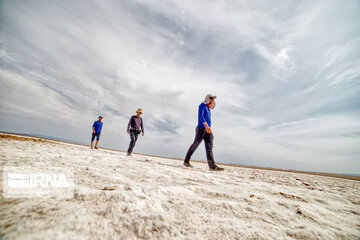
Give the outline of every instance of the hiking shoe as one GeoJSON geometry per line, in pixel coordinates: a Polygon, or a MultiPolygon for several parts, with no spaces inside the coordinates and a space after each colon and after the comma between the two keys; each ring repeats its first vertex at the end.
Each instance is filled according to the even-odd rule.
{"type": "Polygon", "coordinates": [[[225,169],[217,166],[214,167],[209,169],[211,171],[222,171],[225,169]]]}
{"type": "Polygon", "coordinates": [[[193,168],[193,166],[188,162],[184,162],[184,164],[182,164],[186,167],[193,168]]]}

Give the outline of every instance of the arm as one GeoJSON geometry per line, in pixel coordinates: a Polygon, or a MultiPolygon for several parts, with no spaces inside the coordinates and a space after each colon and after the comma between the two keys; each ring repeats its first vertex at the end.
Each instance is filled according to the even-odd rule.
{"type": "Polygon", "coordinates": [[[198,114],[199,122],[203,123],[206,122],[204,116],[205,109],[205,105],[201,104],[199,107],[198,114]]]}
{"type": "Polygon", "coordinates": [[[133,117],[131,117],[128,124],[127,129],[127,133],[129,134],[130,127],[133,117]]]}
{"type": "Polygon", "coordinates": [[[211,129],[208,125],[205,119],[204,114],[206,105],[202,104],[199,107],[199,111],[198,115],[200,122],[202,122],[204,125],[207,133],[211,133],[211,129]]]}
{"type": "Polygon", "coordinates": [[[92,131],[95,135],[95,123],[96,123],[95,121],[92,128],[92,131]]]}
{"type": "Polygon", "coordinates": [[[203,123],[205,126],[206,131],[207,133],[211,133],[212,132],[210,127],[208,126],[207,122],[203,122],[203,123]]]}
{"type": "Polygon", "coordinates": [[[144,136],[144,130],[143,123],[143,119],[141,117],[141,124],[142,136],[144,136]]]}
{"type": "Polygon", "coordinates": [[[101,123],[100,128],[100,134],[102,130],[103,123],[101,123]]]}

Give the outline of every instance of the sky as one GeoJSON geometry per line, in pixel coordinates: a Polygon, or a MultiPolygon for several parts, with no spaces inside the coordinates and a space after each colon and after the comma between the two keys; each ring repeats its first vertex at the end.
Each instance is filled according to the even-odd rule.
{"type": "MultiPolygon", "coordinates": [[[[209,92],[217,96],[217,106],[212,112],[212,125],[215,161],[267,167],[339,173],[360,173],[360,1],[354,0],[291,1],[191,0],[83,0],[41,1],[1,0],[0,6],[0,130],[23,133],[34,133],[90,143],[92,125],[99,115],[104,116],[104,125],[99,146],[126,150],[130,139],[126,132],[128,121],[138,108],[143,108],[145,136],[140,136],[134,151],[154,155],[183,158],[194,139],[198,106],[209,92]]],[[[203,142],[191,159],[206,160],[203,142]]]]}

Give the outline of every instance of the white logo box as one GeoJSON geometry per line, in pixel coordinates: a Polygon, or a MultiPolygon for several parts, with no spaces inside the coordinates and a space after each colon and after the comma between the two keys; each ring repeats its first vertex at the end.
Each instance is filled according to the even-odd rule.
{"type": "Polygon", "coordinates": [[[5,166],[3,169],[3,198],[57,198],[66,199],[73,198],[74,194],[74,170],[70,167],[36,167],[22,166],[18,167],[5,166]]]}

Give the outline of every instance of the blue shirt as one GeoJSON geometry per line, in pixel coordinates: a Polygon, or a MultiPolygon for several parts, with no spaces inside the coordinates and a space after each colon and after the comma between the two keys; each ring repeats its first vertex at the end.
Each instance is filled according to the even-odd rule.
{"type": "Polygon", "coordinates": [[[99,121],[95,121],[93,125],[93,128],[95,128],[95,133],[100,133],[102,128],[103,123],[99,121]]]}
{"type": "Polygon", "coordinates": [[[210,128],[211,126],[211,114],[210,109],[205,103],[201,103],[199,106],[198,115],[198,126],[201,127],[205,128],[205,125],[202,123],[206,122],[210,128]]]}

